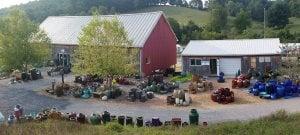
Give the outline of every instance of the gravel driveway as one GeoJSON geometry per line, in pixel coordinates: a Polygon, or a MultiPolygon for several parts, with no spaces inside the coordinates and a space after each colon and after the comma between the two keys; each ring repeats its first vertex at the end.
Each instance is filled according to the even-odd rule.
{"type": "MultiPolygon", "coordinates": [[[[51,78],[45,77],[45,79],[30,82],[21,84],[8,85],[9,80],[0,80],[0,112],[4,113],[5,116],[12,112],[13,107],[17,104],[22,105],[27,113],[32,112],[36,112],[40,111],[44,108],[51,107],[55,107],[59,109],[64,112],[82,112],[87,114],[96,113],[100,113],[106,110],[110,112],[115,115],[140,116],[144,116],[145,119],[150,119],[156,116],[161,118],[161,120],[169,120],[175,117],[179,117],[186,121],[188,120],[189,108],[158,108],[154,107],[146,106],[142,104],[137,105],[133,105],[119,104],[111,102],[93,101],[87,100],[65,99],[56,99],[51,97],[45,96],[38,94],[35,90],[51,85],[51,78]]],[[[261,117],[267,115],[280,109],[284,109],[290,112],[296,112],[300,111],[300,98],[292,98],[294,99],[272,101],[268,103],[262,104],[256,104],[240,105],[228,106],[223,108],[217,109],[198,109],[200,116],[200,121],[204,121],[212,123],[219,122],[237,120],[248,120],[261,117]]],[[[70,80],[73,78],[70,76],[66,76],[66,80],[70,80]]],[[[59,80],[59,77],[56,77],[56,80],[59,80]]]]}

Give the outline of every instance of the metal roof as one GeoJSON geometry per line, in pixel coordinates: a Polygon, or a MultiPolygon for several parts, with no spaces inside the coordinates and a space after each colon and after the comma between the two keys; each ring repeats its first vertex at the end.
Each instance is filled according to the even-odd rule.
{"type": "Polygon", "coordinates": [[[247,39],[225,40],[191,40],[185,49],[182,54],[182,56],[241,56],[262,55],[276,55],[281,53],[281,48],[282,44],[280,42],[279,38],[276,38],[272,39],[247,39]]]}
{"type": "MultiPolygon", "coordinates": [[[[73,45],[78,45],[78,38],[82,30],[91,20],[93,16],[49,16],[40,26],[40,28],[45,31],[51,40],[52,44],[73,45]]],[[[132,14],[110,15],[106,15],[100,16],[100,19],[108,19],[116,18],[124,27],[127,32],[129,39],[133,41],[133,47],[143,47],[146,41],[152,32],[158,22],[160,18],[164,13],[160,11],[158,12],[140,13],[132,14]]]]}

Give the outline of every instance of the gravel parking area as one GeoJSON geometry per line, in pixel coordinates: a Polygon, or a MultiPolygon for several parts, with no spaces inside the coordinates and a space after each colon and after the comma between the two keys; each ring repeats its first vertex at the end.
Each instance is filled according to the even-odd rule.
{"type": "MultiPolygon", "coordinates": [[[[88,114],[95,113],[100,113],[106,110],[115,115],[142,116],[146,119],[150,119],[155,116],[159,117],[163,120],[169,120],[174,117],[179,117],[186,121],[188,120],[188,116],[190,108],[197,108],[200,114],[200,121],[214,122],[218,122],[232,120],[248,120],[267,115],[280,109],[284,109],[290,112],[296,112],[300,111],[300,98],[296,98],[287,100],[267,101],[262,101],[263,103],[246,104],[222,105],[223,106],[214,108],[210,107],[204,108],[200,106],[180,107],[166,106],[158,107],[153,105],[153,103],[158,103],[165,100],[158,97],[145,103],[137,103],[110,101],[105,102],[94,99],[84,100],[80,100],[72,98],[58,98],[46,96],[37,91],[38,90],[51,84],[51,78],[45,76],[45,79],[20,84],[8,85],[9,80],[0,80],[0,111],[6,116],[10,113],[15,105],[19,104],[24,107],[26,113],[40,111],[44,108],[49,107],[55,107],[64,112],[82,112],[88,114]]],[[[71,76],[66,76],[66,81],[70,81],[73,80],[71,76]]],[[[56,79],[56,81],[60,79],[59,75],[56,79]]],[[[198,102],[202,102],[200,98],[198,102]]],[[[257,97],[252,97],[258,100],[257,97]]]]}

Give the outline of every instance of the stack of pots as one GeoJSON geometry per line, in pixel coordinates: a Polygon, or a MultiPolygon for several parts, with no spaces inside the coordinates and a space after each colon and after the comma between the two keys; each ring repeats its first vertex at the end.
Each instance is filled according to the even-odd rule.
{"type": "Polygon", "coordinates": [[[181,118],[172,118],[171,122],[173,126],[177,126],[177,127],[181,126],[182,122],[181,118]]]}
{"type": "Polygon", "coordinates": [[[199,121],[199,114],[196,109],[191,109],[189,116],[190,125],[198,125],[199,121]]]}
{"type": "Polygon", "coordinates": [[[222,72],[221,72],[218,77],[217,82],[220,83],[224,83],[225,81],[224,76],[226,75],[222,72]]]}
{"type": "Polygon", "coordinates": [[[271,80],[266,83],[260,82],[256,82],[252,88],[251,87],[249,92],[253,94],[255,96],[260,96],[260,98],[269,99],[278,99],[283,97],[287,99],[287,98],[294,97],[298,97],[300,93],[300,85],[294,84],[293,83],[291,80],[286,80],[283,82],[278,82],[274,80],[271,80]]]}
{"type": "Polygon", "coordinates": [[[241,75],[236,78],[232,80],[232,86],[233,90],[235,88],[246,88],[250,86],[250,78],[246,75],[243,74],[241,75]]]}
{"type": "Polygon", "coordinates": [[[125,116],[118,116],[118,123],[121,125],[125,125],[125,116]]]}
{"type": "Polygon", "coordinates": [[[86,116],[84,114],[80,113],[78,115],[77,113],[76,120],[79,124],[80,123],[84,124],[86,121],[86,116]]]}
{"type": "Polygon", "coordinates": [[[101,116],[98,114],[92,114],[90,118],[90,123],[93,125],[97,125],[101,124],[101,116]]]}
{"type": "Polygon", "coordinates": [[[162,123],[158,117],[154,117],[153,116],[151,125],[155,127],[162,126],[162,123]]]}
{"type": "Polygon", "coordinates": [[[193,82],[189,84],[189,93],[194,94],[196,94],[198,92],[204,92],[209,90],[213,90],[214,89],[213,84],[212,82],[203,81],[196,83],[197,82],[193,82]]]}
{"type": "Polygon", "coordinates": [[[127,126],[131,125],[132,127],[134,125],[133,120],[133,118],[128,116],[126,118],[126,124],[127,126]]]}
{"type": "Polygon", "coordinates": [[[132,88],[128,94],[128,100],[132,102],[133,102],[137,99],[141,102],[146,102],[148,98],[150,99],[151,98],[153,98],[153,95],[150,95],[153,93],[149,93],[149,97],[148,96],[148,94],[143,90],[138,89],[134,88],[133,89],[132,88]]]}
{"type": "Polygon", "coordinates": [[[105,124],[111,121],[111,117],[109,112],[105,111],[104,112],[102,115],[102,119],[104,124],[105,124]]]}
{"type": "Polygon", "coordinates": [[[23,114],[23,109],[20,105],[16,105],[14,109],[14,116],[18,121],[20,118],[23,114]]]}
{"type": "Polygon", "coordinates": [[[211,94],[211,99],[215,102],[217,102],[221,104],[226,104],[234,102],[234,93],[232,91],[231,92],[229,88],[221,88],[213,92],[212,96],[211,94]]]}
{"type": "Polygon", "coordinates": [[[136,119],[136,123],[137,127],[143,127],[144,123],[143,122],[143,117],[137,117],[136,119]]]}
{"type": "Polygon", "coordinates": [[[182,90],[174,90],[174,92],[172,96],[168,96],[167,99],[167,103],[170,105],[184,106],[188,106],[191,102],[191,98],[189,94],[190,93],[186,93],[182,90]]]}

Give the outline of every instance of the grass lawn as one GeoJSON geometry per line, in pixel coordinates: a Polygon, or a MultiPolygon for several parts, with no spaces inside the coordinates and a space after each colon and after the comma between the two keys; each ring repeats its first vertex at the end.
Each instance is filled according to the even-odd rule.
{"type": "Polygon", "coordinates": [[[142,128],[124,127],[117,124],[113,123],[106,125],[94,126],[86,124],[82,125],[82,124],[75,123],[62,121],[55,121],[49,120],[49,121],[40,123],[34,122],[22,124],[17,124],[9,127],[5,126],[0,127],[0,135],[20,135],[18,134],[26,135],[42,135],[40,134],[47,135],[98,135],[102,134],[105,135],[109,134],[132,135],[228,135],[226,134],[235,135],[279,135],[296,134],[300,134],[300,113],[296,114],[288,114],[284,111],[280,111],[267,117],[256,120],[245,122],[229,122],[210,125],[208,127],[198,126],[191,126],[183,128],[171,127],[147,128],[146,127],[142,128]]]}
{"type": "Polygon", "coordinates": [[[189,8],[182,7],[166,6],[152,6],[154,7],[150,7],[135,11],[132,12],[147,12],[162,11],[167,15],[165,16],[170,17],[176,19],[179,23],[183,24],[187,24],[189,20],[191,20],[195,22],[196,24],[203,25],[207,24],[209,21],[209,16],[210,16],[209,12],[205,11],[202,11],[189,8]]]}

